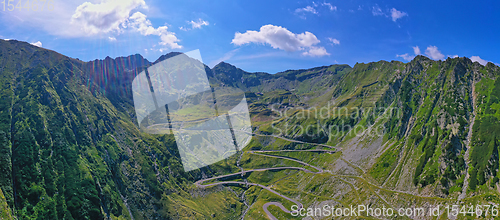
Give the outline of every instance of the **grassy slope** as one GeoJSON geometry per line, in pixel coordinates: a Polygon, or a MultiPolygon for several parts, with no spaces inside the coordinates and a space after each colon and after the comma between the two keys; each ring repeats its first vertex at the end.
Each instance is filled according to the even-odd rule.
{"type": "Polygon", "coordinates": [[[8,220],[9,219],[13,219],[12,216],[10,208],[4,195],[1,189],[0,190],[0,219],[4,219],[8,220]]]}
{"type": "MultiPolygon", "coordinates": [[[[287,123],[296,127],[281,133],[284,137],[314,143],[326,143],[341,147],[344,151],[333,154],[320,154],[312,152],[288,153],[282,152],[273,154],[295,158],[331,172],[314,174],[293,170],[254,172],[245,177],[250,181],[267,185],[286,196],[299,200],[307,207],[329,204],[345,206],[363,204],[375,206],[406,207],[410,204],[418,206],[455,203],[465,175],[465,165],[460,163],[464,153],[468,126],[471,122],[471,110],[476,107],[478,115],[474,128],[470,162],[471,178],[477,182],[465,202],[476,204],[487,202],[499,203],[495,187],[498,163],[496,128],[499,113],[497,89],[499,68],[491,65],[483,67],[463,58],[433,61],[419,55],[415,60],[407,64],[381,61],[376,63],[358,64],[352,69],[337,65],[306,70],[284,72],[275,75],[239,73],[246,85],[235,85],[260,94],[247,93],[255,133],[275,134],[277,128],[284,129],[287,123]],[[344,132],[332,138],[320,128],[315,128],[313,137],[301,134],[298,126],[317,125],[384,125],[384,137],[364,135],[360,137],[344,132]],[[278,113],[272,110],[269,102],[282,107],[294,107],[287,118],[272,120],[278,113]],[[364,114],[352,118],[349,111],[335,114],[335,106],[350,109],[364,109],[364,114]],[[328,105],[332,115],[326,118],[317,115],[315,110],[328,105]],[[366,111],[374,107],[395,107],[399,112],[366,111]],[[476,82],[477,107],[472,105],[472,83],[476,82]],[[252,79],[262,75],[264,80],[252,79]]],[[[1,169],[14,170],[15,186],[3,181],[0,186],[13,213],[20,218],[47,217],[84,219],[85,215],[101,218],[107,215],[114,219],[130,219],[130,213],[137,219],[164,218],[200,219],[213,218],[230,219],[241,215],[246,208],[244,201],[250,205],[245,218],[250,219],[265,217],[261,206],[267,201],[281,201],[287,208],[293,204],[257,187],[213,187],[206,190],[197,188],[191,183],[207,175],[217,175],[238,172],[236,155],[202,170],[184,174],[172,137],[167,135],[149,135],[139,132],[134,125],[133,105],[121,97],[87,84],[82,63],[47,51],[26,45],[20,47],[24,54],[15,55],[17,50],[1,41],[3,67],[1,77],[2,99],[0,103],[0,128],[3,132],[1,169]],[[14,206],[13,190],[19,195],[14,206]],[[40,170],[39,175],[31,170],[40,170]]],[[[323,148],[314,144],[300,144],[269,136],[255,136],[247,149],[300,149],[323,148]]],[[[240,163],[245,168],[280,166],[303,166],[294,162],[248,154],[244,154],[240,163]]],[[[290,217],[271,205],[270,212],[282,218],[290,217]]],[[[7,175],[0,180],[12,179],[7,175]]],[[[5,175],[12,172],[0,172],[5,175]]]]}
{"type": "MultiPolygon", "coordinates": [[[[463,202],[475,204],[484,204],[488,202],[499,204],[495,183],[498,179],[494,170],[498,168],[498,157],[495,127],[480,128],[482,121],[487,119],[488,126],[497,126],[496,117],[498,113],[497,102],[494,96],[498,74],[498,67],[490,66],[483,67],[463,58],[452,59],[436,62],[423,57],[418,58],[407,64],[396,62],[383,62],[357,65],[336,84],[328,95],[320,95],[312,99],[323,101],[305,103],[304,110],[297,108],[290,113],[291,117],[265,121],[259,120],[266,117],[254,116],[254,120],[259,121],[256,132],[264,134],[276,134],[276,128],[283,128],[287,124],[307,126],[321,120],[321,123],[337,123],[336,119],[319,117],[311,112],[314,104],[326,105],[328,100],[336,100],[335,105],[349,108],[394,107],[400,110],[398,117],[380,112],[356,119],[353,124],[371,125],[383,125],[386,129],[382,140],[365,135],[360,138],[345,134],[329,143],[343,146],[345,152],[351,149],[362,150],[374,145],[378,146],[371,161],[358,163],[350,161],[351,157],[341,155],[327,159],[316,155],[313,160],[309,152],[297,153],[292,156],[303,161],[320,161],[319,166],[325,169],[335,170],[333,175],[311,175],[300,172],[288,172],[282,171],[270,174],[253,174],[247,179],[274,186],[291,198],[300,199],[306,207],[318,205],[321,200],[335,204],[350,205],[365,204],[369,205],[382,204],[393,207],[407,207],[409,202],[415,206],[454,204],[463,184],[465,169],[464,155],[469,123],[471,123],[473,108],[478,108],[482,119],[477,119],[473,134],[473,139],[481,139],[483,144],[473,144],[471,151],[471,167],[478,163],[483,164],[484,177],[475,177],[480,187],[469,186],[469,195],[463,202]],[[472,87],[476,81],[480,81],[476,86],[476,93],[484,94],[484,99],[477,102],[481,106],[472,106],[472,87]],[[306,112],[307,117],[300,117],[302,112],[306,112]],[[345,157],[347,161],[339,160],[345,157]],[[484,113],[486,108],[489,114],[484,113]]],[[[304,147],[270,138],[256,137],[249,148],[258,149],[299,149],[304,147]]],[[[247,168],[276,166],[283,162],[276,159],[260,158],[256,156],[244,157],[242,161],[247,168]]],[[[247,217],[251,218],[263,215],[261,207],[264,201],[281,201],[282,199],[271,200],[272,195],[262,192],[251,207],[247,217]]],[[[297,129],[282,135],[287,137],[302,140],[297,129]]],[[[263,104],[275,94],[264,94],[261,98],[263,104]]],[[[327,141],[319,136],[308,141],[324,143],[327,141]]],[[[277,208],[272,208],[276,216],[285,217],[277,208]]],[[[303,100],[299,92],[289,91],[297,96],[296,100],[303,100]]],[[[296,106],[299,104],[284,102],[288,106],[296,106]]],[[[258,102],[251,105],[262,107],[258,102]]],[[[342,114],[333,117],[342,118],[342,114]]],[[[286,153],[275,153],[283,156],[286,153]]]]}

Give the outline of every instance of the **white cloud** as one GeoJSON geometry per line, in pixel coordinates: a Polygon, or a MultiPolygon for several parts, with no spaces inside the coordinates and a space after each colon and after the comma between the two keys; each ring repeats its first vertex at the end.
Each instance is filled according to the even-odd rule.
{"type": "Polygon", "coordinates": [[[183,47],[176,43],[180,41],[173,32],[169,32],[167,26],[159,26],[158,28],[154,28],[151,23],[147,18],[148,17],[140,12],[135,12],[129,19],[128,26],[137,31],[141,34],[145,36],[152,35],[160,36],[161,42],[158,44],[168,47],[172,49],[178,49],[183,47]]]}
{"type": "Polygon", "coordinates": [[[198,21],[191,21],[189,22],[192,26],[193,29],[200,28],[203,26],[205,26],[209,25],[209,22],[207,21],[205,21],[200,18],[199,17],[198,21]]]}
{"type": "Polygon", "coordinates": [[[486,65],[489,61],[483,59],[478,56],[471,56],[470,58],[472,62],[478,62],[482,65],[484,65],[482,66],[486,65]]]}
{"type": "Polygon", "coordinates": [[[312,2],[313,5],[311,6],[307,6],[303,8],[299,8],[295,9],[295,13],[301,13],[300,17],[303,19],[305,19],[307,18],[303,15],[306,13],[310,13],[314,14],[319,15],[319,13],[317,9],[321,6],[326,7],[330,10],[328,11],[337,11],[337,7],[333,5],[330,3],[324,2],[319,4],[315,2],[312,2]]]}
{"type": "Polygon", "coordinates": [[[404,53],[406,54],[396,55],[396,57],[400,57],[407,61],[411,61],[415,56],[409,55],[408,53],[404,53]]]}
{"type": "Polygon", "coordinates": [[[170,47],[172,49],[178,49],[182,48],[182,46],[177,44],[177,42],[180,40],[172,33],[164,35],[162,35],[160,36],[161,40],[162,41],[158,44],[170,47]]]}
{"type": "Polygon", "coordinates": [[[440,52],[436,46],[430,46],[426,48],[425,54],[428,56],[432,59],[436,60],[440,60],[444,58],[445,56],[440,52]]]}
{"type": "Polygon", "coordinates": [[[101,38],[112,41],[119,35],[128,32],[138,32],[143,35],[154,35],[160,38],[158,46],[164,45],[162,49],[171,48],[180,48],[179,41],[173,32],[167,30],[167,26],[153,27],[148,19],[143,20],[148,24],[132,28],[130,24],[137,21],[130,16],[138,11],[150,11],[144,0],[78,0],[76,1],[61,1],[56,3],[53,11],[41,11],[15,10],[7,16],[2,16],[2,22],[18,26],[28,27],[44,31],[54,36],[83,38],[101,38]]]}
{"type": "Polygon", "coordinates": [[[322,6],[327,6],[328,7],[330,11],[337,11],[337,7],[332,5],[333,4],[324,2],[323,4],[322,2],[322,6]]]}
{"type": "MultiPolygon", "coordinates": [[[[96,4],[86,2],[78,6],[71,18],[71,24],[78,26],[88,35],[94,35],[113,32],[111,33],[121,34],[126,29],[138,32],[144,36],[154,35],[160,37],[160,41],[159,44],[171,49],[183,48],[177,43],[180,41],[175,35],[175,33],[168,31],[168,27],[166,26],[153,27],[151,22],[146,15],[140,12],[136,12],[131,15],[132,11],[141,7],[147,10],[147,6],[144,0],[104,0],[100,3],[96,4]]],[[[116,37],[107,37],[111,41],[116,41],[116,37]]],[[[165,48],[161,48],[161,50],[165,50],[165,48]]]]}
{"type": "MultiPolygon", "coordinates": [[[[425,53],[429,58],[436,60],[441,60],[445,58],[445,57],[449,57],[454,58],[458,57],[458,55],[448,55],[446,56],[441,53],[438,48],[439,47],[433,46],[431,45],[426,48],[425,53]]],[[[400,57],[407,61],[409,61],[413,59],[416,56],[421,54],[421,51],[419,47],[417,46],[412,47],[415,55],[409,55],[408,53],[396,55],[396,57],[400,57]]],[[[479,60],[481,58],[477,57],[473,57],[479,60]]],[[[471,59],[473,59],[472,56],[471,59]]]]}
{"type": "Polygon", "coordinates": [[[378,5],[376,5],[372,7],[372,14],[375,16],[380,16],[382,15],[387,16],[381,9],[378,5]]]}
{"type": "MultiPolygon", "coordinates": [[[[30,28],[34,30],[44,31],[49,34],[55,36],[72,37],[87,36],[88,34],[84,32],[80,26],[71,23],[71,18],[77,7],[86,0],[79,0],[75,1],[55,1],[54,7],[52,11],[47,11],[47,3],[42,10],[35,11],[31,10],[14,10],[8,13],[5,13],[0,16],[3,23],[7,23],[11,26],[30,28]]],[[[42,4],[39,0],[39,6],[42,4]]]]}
{"type": "Polygon", "coordinates": [[[315,35],[309,32],[305,32],[300,34],[296,34],[291,32],[285,28],[279,26],[269,25],[265,25],[260,28],[260,31],[247,31],[243,33],[236,32],[232,43],[236,45],[241,45],[251,43],[260,43],[264,44],[266,43],[270,45],[274,48],[281,49],[287,51],[295,51],[300,50],[305,47],[310,47],[320,42],[315,35]]]}
{"type": "Polygon", "coordinates": [[[303,52],[302,55],[315,57],[319,57],[327,55],[330,55],[326,50],[324,47],[312,47],[307,51],[303,52]]]}
{"type": "Polygon", "coordinates": [[[393,8],[389,11],[391,11],[391,15],[392,19],[394,22],[398,19],[403,18],[401,17],[407,16],[407,13],[406,12],[402,12],[397,10],[394,8],[393,8]]]}
{"type": "Polygon", "coordinates": [[[416,47],[413,47],[414,53],[416,55],[420,55],[421,53],[420,48],[418,46],[414,46],[416,47]]]}
{"type": "Polygon", "coordinates": [[[305,8],[298,8],[294,11],[297,13],[304,12],[309,12],[314,14],[318,14],[318,13],[314,7],[310,6],[306,6],[305,8]]]}
{"type": "Polygon", "coordinates": [[[340,43],[340,41],[334,38],[329,38],[327,39],[333,43],[331,44],[339,45],[340,43]]]}
{"type": "Polygon", "coordinates": [[[199,29],[203,26],[208,26],[209,24],[209,22],[207,21],[205,21],[200,18],[199,17],[198,21],[193,21],[195,20],[189,21],[186,22],[191,25],[191,28],[181,27],[179,27],[180,30],[187,31],[194,29],[199,29]]]}
{"type": "Polygon", "coordinates": [[[236,32],[234,37],[231,43],[238,46],[251,43],[269,44],[272,48],[284,50],[290,52],[308,50],[310,52],[303,55],[313,55],[318,56],[319,54],[328,55],[323,47],[314,46],[320,42],[315,35],[310,32],[305,32],[300,34],[296,34],[280,26],[275,26],[269,24],[261,27],[259,31],[253,31],[249,30],[244,33],[236,32]]]}
{"type": "Polygon", "coordinates": [[[38,42],[30,43],[31,44],[38,47],[42,47],[42,43],[40,41],[36,41],[38,42]]]}
{"type": "Polygon", "coordinates": [[[168,27],[164,26],[161,26],[157,28],[152,27],[151,22],[148,20],[146,15],[140,12],[136,12],[131,16],[130,17],[127,24],[126,25],[146,36],[149,35],[156,35],[160,36],[162,33],[167,32],[168,27]]]}
{"type": "Polygon", "coordinates": [[[416,56],[421,54],[420,48],[418,46],[414,46],[413,48],[412,46],[414,53],[414,55],[409,55],[408,53],[396,55],[396,57],[400,57],[406,61],[411,61],[416,56]]]}
{"type": "Polygon", "coordinates": [[[146,7],[146,3],[142,0],[105,0],[98,4],[95,4],[88,2],[83,3],[77,7],[71,19],[71,23],[79,26],[87,33],[91,35],[96,34],[103,33],[116,32],[120,33],[122,24],[127,21],[132,10],[136,9],[140,6],[146,7]]]}
{"type": "MultiPolygon", "coordinates": [[[[386,14],[376,3],[375,6],[372,7],[372,12],[373,16],[382,16],[389,17],[389,16],[393,19],[391,20],[395,22],[399,19],[405,16],[407,16],[409,15],[405,12],[399,11],[394,8],[392,8],[389,10],[384,10],[390,12],[390,14],[386,14]]],[[[360,9],[359,7],[358,10],[360,9]]]]}

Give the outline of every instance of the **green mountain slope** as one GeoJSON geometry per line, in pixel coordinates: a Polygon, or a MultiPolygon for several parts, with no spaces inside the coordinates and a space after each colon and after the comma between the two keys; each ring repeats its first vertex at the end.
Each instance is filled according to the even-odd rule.
{"type": "MultiPolygon", "coordinates": [[[[131,94],[131,84],[124,88],[119,86],[132,80],[140,66],[119,64],[120,59],[99,61],[84,63],[26,43],[12,41],[1,41],[2,82],[1,117],[1,188],[15,216],[21,219],[35,218],[48,219],[101,219],[105,218],[144,219],[167,218],[175,207],[164,205],[169,203],[170,197],[186,194],[191,182],[200,177],[202,173],[213,173],[209,170],[187,173],[181,172],[182,166],[172,136],[153,136],[139,132],[135,123],[135,116],[131,94]]],[[[229,207],[229,204],[215,204],[216,207],[229,207]]],[[[122,59],[137,60],[137,55],[122,59]]]]}
{"type": "MultiPolygon", "coordinates": [[[[307,207],[319,207],[325,204],[345,207],[362,204],[372,207],[414,207],[453,204],[500,204],[498,195],[500,120],[500,68],[490,63],[484,66],[462,57],[437,62],[420,55],[409,63],[380,61],[366,64],[325,66],[304,70],[290,70],[274,74],[246,72],[224,62],[206,70],[212,87],[236,87],[245,90],[252,121],[253,139],[242,152],[210,166],[185,174],[173,135],[152,135],[138,131],[130,83],[145,67],[178,54],[168,54],[151,63],[140,55],[84,62],[24,42],[0,40],[0,218],[43,219],[259,219],[268,217],[263,208],[267,202],[278,202],[290,210],[294,199],[307,207]],[[234,173],[238,174],[218,179],[207,178],[234,173]],[[206,188],[196,181],[206,181],[202,184],[219,183],[206,188]]],[[[281,219],[294,218],[276,206],[269,206],[269,213],[281,219]]]]}
{"type": "MultiPolygon", "coordinates": [[[[278,90],[268,93],[258,93],[251,103],[256,136],[247,150],[295,150],[314,149],[324,144],[342,149],[334,158],[326,155],[314,156],[309,153],[278,153],[304,161],[317,161],[313,163],[340,176],[327,178],[300,174],[267,174],[265,180],[252,175],[247,179],[275,186],[281,184],[281,188],[294,198],[299,198],[313,206],[321,202],[336,201],[344,206],[361,204],[372,205],[382,202],[387,206],[400,207],[409,203],[413,206],[448,205],[463,201],[475,204],[499,204],[498,195],[498,125],[497,93],[500,72],[500,68],[490,63],[485,66],[472,62],[467,58],[450,58],[444,61],[434,61],[422,56],[418,56],[408,63],[382,61],[368,64],[357,64],[337,81],[319,89],[324,92],[310,99],[303,93],[293,90],[278,90]],[[340,198],[331,197],[308,199],[311,192],[318,196],[331,194],[331,190],[348,190],[340,198]],[[377,187],[388,194],[382,197],[378,191],[358,192],[352,188],[377,187]],[[304,144],[284,141],[276,136],[308,143],[304,144]],[[343,181],[340,185],[331,181],[336,179],[343,181]],[[373,201],[369,197],[379,197],[373,201]],[[402,199],[401,193],[407,194],[402,199]]],[[[244,161],[248,163],[247,168],[276,166],[281,161],[270,161],[266,158],[252,156],[244,161]]],[[[257,201],[269,201],[267,195],[257,195],[256,202],[251,207],[249,216],[266,217],[258,211],[263,204],[257,201]]]]}

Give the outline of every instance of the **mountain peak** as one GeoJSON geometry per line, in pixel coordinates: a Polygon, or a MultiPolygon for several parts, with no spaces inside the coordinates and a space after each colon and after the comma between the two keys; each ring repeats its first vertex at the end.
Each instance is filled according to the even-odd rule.
{"type": "Polygon", "coordinates": [[[233,65],[223,61],[221,61],[221,62],[214,66],[212,69],[221,68],[225,68],[238,69],[237,67],[233,65]]]}
{"type": "Polygon", "coordinates": [[[160,62],[167,59],[178,55],[183,54],[184,53],[178,52],[172,52],[168,53],[159,57],[155,62],[152,63],[154,64],[160,62]]]}
{"type": "Polygon", "coordinates": [[[218,72],[227,73],[225,74],[231,73],[228,75],[236,75],[240,78],[243,73],[249,73],[233,65],[222,61],[223,62],[221,62],[212,68],[212,70],[216,70],[218,72]]]}
{"type": "Polygon", "coordinates": [[[418,60],[416,61],[421,60],[429,60],[431,59],[423,55],[418,55],[412,60],[418,60]]]}

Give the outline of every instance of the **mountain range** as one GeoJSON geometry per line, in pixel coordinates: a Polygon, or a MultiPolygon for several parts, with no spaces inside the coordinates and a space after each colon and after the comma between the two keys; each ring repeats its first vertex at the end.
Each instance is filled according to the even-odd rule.
{"type": "Polygon", "coordinates": [[[251,73],[224,62],[205,70],[212,87],[234,87],[244,90],[251,117],[253,138],[247,147],[229,158],[198,170],[184,172],[173,135],[146,134],[138,129],[132,93],[132,81],[143,69],[181,53],[168,53],[152,63],[138,54],[130,56],[85,62],[17,40],[0,41],[0,219],[261,219],[269,216],[268,212],[280,220],[298,218],[268,202],[278,202],[288,209],[297,201],[307,207],[365,205],[372,207],[424,207],[459,204],[500,204],[499,191],[500,89],[500,67],[490,63],[484,66],[465,57],[450,58],[436,61],[420,55],[409,62],[385,61],[316,67],[311,69],[289,70],[273,74],[261,72],[251,73]],[[235,182],[204,186],[199,181],[213,183],[228,181],[235,182]],[[244,171],[239,175],[228,175],[244,171]]]}

